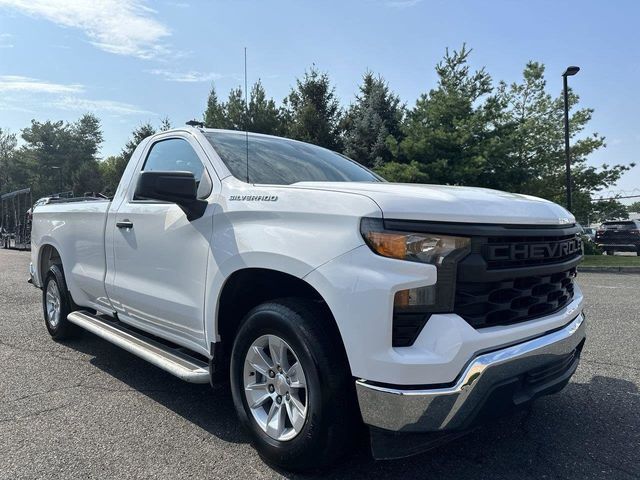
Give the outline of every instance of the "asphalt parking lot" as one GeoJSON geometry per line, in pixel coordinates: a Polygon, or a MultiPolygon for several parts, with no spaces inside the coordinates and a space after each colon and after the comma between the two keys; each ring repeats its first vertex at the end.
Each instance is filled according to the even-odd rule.
{"type": "MultiPolygon", "coordinates": [[[[260,459],[237,424],[229,392],[224,389],[185,383],[88,333],[70,342],[56,343],[50,339],[43,324],[40,292],[26,283],[29,253],[0,249],[0,479],[67,478],[261,478],[288,477],[287,472],[274,470],[260,459]]],[[[504,418],[434,451],[404,460],[373,462],[364,448],[336,468],[316,475],[334,478],[524,479],[529,478],[640,478],[640,275],[586,273],[578,276],[587,299],[588,339],[580,366],[571,383],[559,394],[538,400],[528,411],[504,418]]]]}

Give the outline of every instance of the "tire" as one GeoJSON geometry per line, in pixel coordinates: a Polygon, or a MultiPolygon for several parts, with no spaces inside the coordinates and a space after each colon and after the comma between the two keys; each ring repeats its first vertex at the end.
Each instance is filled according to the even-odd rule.
{"type": "Polygon", "coordinates": [[[61,340],[71,337],[79,331],[79,328],[67,320],[67,315],[76,309],[67,288],[62,266],[54,265],[48,270],[42,290],[43,294],[43,310],[45,325],[51,337],[57,340],[61,340]]]}
{"type": "Polygon", "coordinates": [[[605,251],[606,255],[611,256],[613,256],[615,253],[616,252],[612,249],[606,249],[605,251]]]}
{"type": "Polygon", "coordinates": [[[292,471],[298,471],[323,468],[335,462],[349,451],[361,426],[360,416],[356,406],[355,385],[351,376],[345,352],[338,334],[321,306],[315,302],[299,299],[282,299],[259,305],[247,314],[236,336],[231,356],[231,386],[234,404],[241,422],[250,434],[254,447],[267,462],[292,471]],[[282,418],[275,413],[268,427],[259,423],[270,416],[274,407],[287,416],[280,425],[284,425],[281,439],[277,437],[279,431],[277,420],[282,418]],[[285,345],[280,347],[285,353],[280,374],[270,345],[278,346],[278,339],[285,345]],[[260,396],[269,396],[261,405],[251,410],[248,401],[250,394],[252,402],[259,403],[260,396]],[[263,371],[271,365],[274,378],[269,378],[270,372],[261,373],[248,362],[257,363],[263,371]],[[261,363],[253,347],[266,343],[261,363]],[[251,385],[252,381],[254,385],[269,384],[268,388],[245,391],[245,385],[251,385]],[[302,368],[302,376],[294,366],[296,360],[302,368]],[[301,413],[304,406],[304,421],[301,413]],[[277,402],[279,394],[282,402],[277,402]]]}

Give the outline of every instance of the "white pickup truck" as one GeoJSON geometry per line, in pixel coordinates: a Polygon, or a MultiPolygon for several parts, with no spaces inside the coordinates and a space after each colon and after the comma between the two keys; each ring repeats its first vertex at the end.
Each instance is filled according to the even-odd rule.
{"type": "Polygon", "coordinates": [[[31,282],[42,290],[45,324],[53,339],[61,339],[81,327],[187,381],[202,383],[229,380],[235,407],[257,450],[269,462],[293,470],[326,466],[348,451],[365,424],[375,458],[405,457],[468,430],[488,415],[562,389],[576,369],[585,337],[582,294],[574,279],[583,251],[574,217],[559,205],[541,199],[479,188],[389,183],[352,160],[323,148],[284,138],[187,126],[148,137],[137,147],[112,200],[57,201],[35,208],[33,220],[31,282]]]}

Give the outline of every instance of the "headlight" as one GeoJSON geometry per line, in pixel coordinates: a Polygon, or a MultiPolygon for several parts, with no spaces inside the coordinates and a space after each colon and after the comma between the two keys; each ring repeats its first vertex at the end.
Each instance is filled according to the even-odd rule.
{"type": "Polygon", "coordinates": [[[368,246],[376,253],[382,256],[404,260],[432,264],[438,266],[442,265],[446,258],[453,256],[458,257],[460,253],[468,253],[470,245],[470,238],[436,234],[390,231],[385,229],[382,220],[376,219],[364,218],[361,223],[361,233],[368,246]]]}
{"type": "Polygon", "coordinates": [[[433,313],[452,312],[454,307],[457,264],[471,252],[471,238],[443,234],[390,230],[386,229],[382,219],[363,218],[361,222],[361,233],[366,243],[376,254],[386,257],[416,262],[432,264],[437,268],[437,282],[434,284],[396,291],[394,297],[392,332],[392,347],[404,347],[412,345],[433,313]]]}

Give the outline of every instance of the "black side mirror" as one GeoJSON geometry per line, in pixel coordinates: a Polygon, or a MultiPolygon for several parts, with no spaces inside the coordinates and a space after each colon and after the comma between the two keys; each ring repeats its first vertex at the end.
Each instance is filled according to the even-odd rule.
{"type": "Polygon", "coordinates": [[[197,198],[197,185],[194,176],[191,172],[173,171],[145,171],[140,174],[135,194],[135,198],[169,202],[177,204],[185,213],[189,221],[199,218],[203,215],[207,205],[206,202],[197,198]]]}

